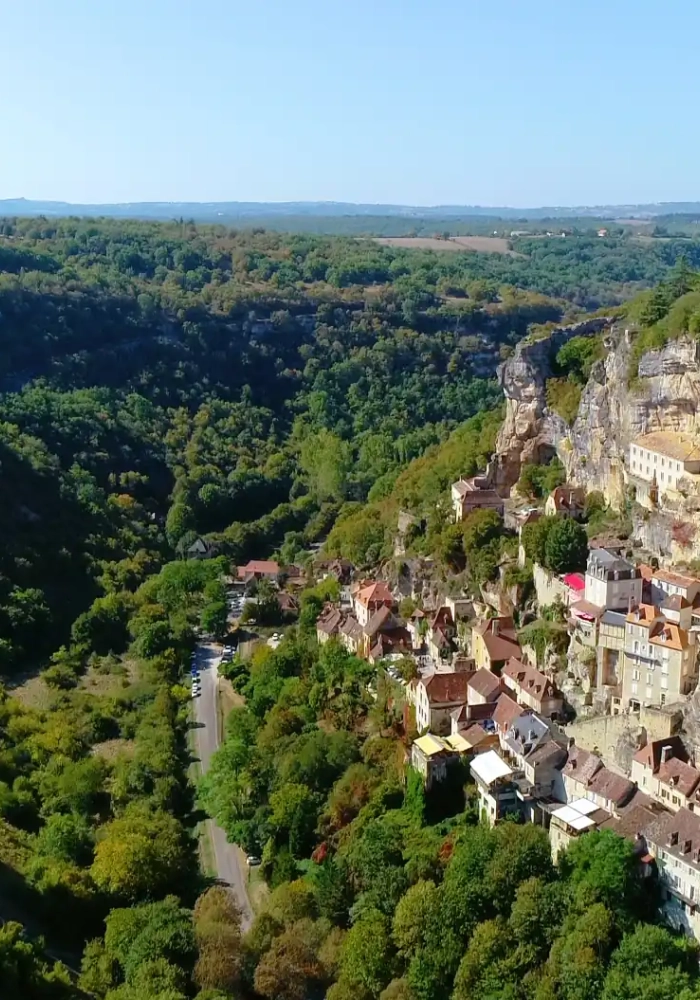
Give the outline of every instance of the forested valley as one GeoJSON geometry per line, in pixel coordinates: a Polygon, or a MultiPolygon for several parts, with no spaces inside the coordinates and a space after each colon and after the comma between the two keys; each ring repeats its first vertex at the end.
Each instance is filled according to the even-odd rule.
{"type": "MultiPolygon", "coordinates": [[[[484,831],[459,787],[445,809],[402,778],[400,728],[388,682],[356,657],[318,651],[313,627],[324,593],[304,594],[299,623],[276,650],[265,649],[231,675],[245,702],[228,721],[226,743],[197,794],[190,774],[189,693],[183,682],[201,617],[224,603],[222,577],[236,564],[278,553],[283,564],[300,560],[314,542],[369,568],[386,554],[390,524],[404,501],[434,505],[452,476],[484,468],[501,418],[496,368],[523,336],[599,309],[613,316],[631,295],[669,276],[681,254],[698,266],[699,244],[670,240],[647,247],[624,238],[521,241],[512,255],[407,251],[358,240],[118,220],[0,220],[0,672],[0,995],[10,1000],[91,996],[113,1000],[223,1000],[234,997],[384,999],[619,1000],[699,997],[695,949],[644,920],[655,907],[636,881],[629,846],[611,835],[592,835],[556,869],[542,831],[510,825],[484,831]],[[205,807],[238,843],[264,852],[262,870],[271,892],[247,934],[225,890],[209,885],[198,864],[196,837],[205,807]],[[213,557],[202,561],[186,558],[199,538],[213,557]],[[26,695],[40,673],[41,697],[26,695]]],[[[464,559],[438,510],[422,544],[449,560],[464,559]]],[[[502,543],[485,524],[470,543],[486,579],[502,543]]]]}

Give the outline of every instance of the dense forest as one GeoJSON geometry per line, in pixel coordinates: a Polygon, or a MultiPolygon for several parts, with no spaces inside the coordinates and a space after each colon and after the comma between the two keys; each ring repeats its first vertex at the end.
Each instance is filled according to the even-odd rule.
{"type": "MultiPolygon", "coordinates": [[[[388,551],[397,510],[415,509],[421,523],[411,543],[477,582],[490,578],[513,542],[484,518],[457,537],[439,503],[451,478],[484,468],[499,422],[498,362],[533,328],[577,317],[583,309],[617,308],[631,292],[668,277],[686,243],[618,239],[537,240],[517,244],[516,255],[403,251],[367,241],[122,221],[10,219],[0,221],[0,996],[33,1000],[34,997],[108,996],[109,1000],[203,1000],[257,993],[294,1000],[324,991],[536,998],[597,996],[605,978],[605,998],[633,960],[639,933],[658,934],[663,968],[673,967],[680,988],[695,989],[689,952],[654,928],[634,931],[638,893],[622,856],[615,891],[586,887],[591,858],[555,872],[541,843],[522,831],[485,834],[459,791],[442,816],[412,784],[399,781],[401,747],[388,681],[337,651],[321,655],[310,628],[321,597],[307,593],[298,632],[233,675],[247,709],[233,714],[228,740],[201,800],[240,841],[262,851],[270,905],[245,937],[226,894],[206,886],[195,856],[201,816],[188,775],[188,691],[183,685],[197,626],[224,602],[222,578],[233,563],[282,551],[285,563],[326,539],[328,549],[370,565],[388,551]],[[518,940],[518,900],[532,896],[554,910],[551,933],[502,956],[492,939],[518,940]],[[563,970],[574,948],[600,955],[589,992],[563,992],[563,970]],[[499,970],[467,973],[464,955],[486,949],[499,970]],[[446,919],[455,929],[440,958],[430,937],[446,919]],[[357,963],[375,937],[380,958],[374,973],[357,963]],[[204,538],[215,558],[186,559],[193,541],[204,538]],[[600,922],[593,930],[578,927],[595,901],[600,922]],[[415,910],[425,928],[396,929],[415,910]],[[490,884],[497,871],[506,884],[501,897],[490,884]],[[41,697],[31,697],[32,679],[41,671],[41,697]],[[381,692],[376,704],[367,697],[373,683],[381,692]]],[[[659,311],[663,290],[644,299],[659,311]]]]}

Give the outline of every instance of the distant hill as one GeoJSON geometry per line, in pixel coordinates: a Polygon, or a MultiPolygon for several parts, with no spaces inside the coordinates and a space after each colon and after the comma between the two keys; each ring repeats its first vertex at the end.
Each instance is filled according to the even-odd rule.
{"type": "Polygon", "coordinates": [[[203,222],[221,223],[279,217],[395,217],[425,219],[494,219],[527,220],[565,218],[646,219],[674,215],[700,215],[700,202],[679,202],[593,206],[524,208],[476,206],[472,205],[417,206],[362,204],[335,202],[147,202],[112,204],[79,204],[57,201],[45,201],[17,198],[0,200],[0,216],[96,216],[163,220],[183,217],[203,222]]]}

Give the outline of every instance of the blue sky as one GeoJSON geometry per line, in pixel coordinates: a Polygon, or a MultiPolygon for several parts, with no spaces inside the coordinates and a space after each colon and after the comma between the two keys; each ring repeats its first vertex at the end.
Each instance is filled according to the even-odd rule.
{"type": "Polygon", "coordinates": [[[95,201],[178,200],[337,200],[418,204],[560,205],[700,199],[700,111],[697,72],[700,4],[689,0],[336,0],[0,0],[0,196],[95,201]]]}

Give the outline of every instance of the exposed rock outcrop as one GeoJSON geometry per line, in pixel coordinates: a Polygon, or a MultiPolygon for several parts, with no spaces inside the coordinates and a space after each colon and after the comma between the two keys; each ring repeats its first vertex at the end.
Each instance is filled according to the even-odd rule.
{"type": "MultiPolygon", "coordinates": [[[[489,472],[497,488],[506,496],[519,477],[523,463],[545,461],[556,453],[564,465],[569,482],[590,491],[601,491],[612,506],[621,509],[628,495],[629,479],[627,463],[630,442],[636,437],[656,430],[700,433],[700,344],[691,338],[681,338],[642,356],[639,366],[639,377],[629,383],[631,337],[627,330],[615,328],[608,318],[597,318],[586,323],[560,328],[549,339],[519,344],[513,356],[498,371],[506,399],[506,416],[497,441],[497,451],[489,472]],[[605,331],[606,358],[594,365],[582,395],[577,417],[571,427],[546,405],[546,380],[553,376],[552,360],[562,344],[575,336],[590,335],[605,331]]],[[[652,513],[633,506],[634,535],[646,549],[670,560],[679,561],[700,557],[700,497],[691,491],[676,501],[664,501],[663,509],[652,513]]]]}
{"type": "Polygon", "coordinates": [[[561,449],[568,438],[567,424],[547,407],[545,395],[545,381],[553,376],[552,363],[557,351],[569,340],[576,336],[592,335],[610,327],[611,318],[601,317],[557,329],[549,337],[532,341],[520,341],[512,357],[499,368],[498,377],[506,399],[506,416],[497,441],[496,457],[490,471],[496,489],[507,494],[519,477],[521,464],[546,460],[561,449]]]}

